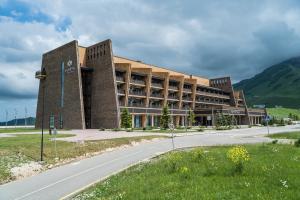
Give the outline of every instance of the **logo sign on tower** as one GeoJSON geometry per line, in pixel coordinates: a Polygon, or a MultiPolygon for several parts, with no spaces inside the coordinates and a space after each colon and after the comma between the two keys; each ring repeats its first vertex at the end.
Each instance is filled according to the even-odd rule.
{"type": "Polygon", "coordinates": [[[67,68],[65,69],[65,73],[69,74],[75,72],[75,67],[73,65],[72,60],[69,60],[67,63],[67,68]]]}

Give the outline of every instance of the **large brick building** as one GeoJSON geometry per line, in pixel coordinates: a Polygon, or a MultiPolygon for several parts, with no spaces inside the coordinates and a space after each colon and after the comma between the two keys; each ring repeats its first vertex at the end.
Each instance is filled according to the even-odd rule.
{"type": "Polygon", "coordinates": [[[79,46],[77,41],[73,41],[44,54],[41,66],[46,70],[47,78],[40,82],[37,110],[36,126],[41,128],[42,120],[42,91],[45,90],[44,126],[48,128],[50,117],[55,123],[55,127],[60,128],[80,129],[91,128],[114,128],[120,126],[120,112],[126,107],[132,115],[134,127],[159,126],[159,120],[163,106],[168,104],[175,125],[185,125],[188,110],[192,109],[196,116],[196,124],[201,125],[213,125],[216,114],[221,113],[234,116],[237,124],[259,124],[265,114],[264,110],[248,108],[242,91],[234,91],[229,77],[209,79],[197,76],[185,74],[133,60],[113,55],[111,39],[87,47],[79,46]]]}

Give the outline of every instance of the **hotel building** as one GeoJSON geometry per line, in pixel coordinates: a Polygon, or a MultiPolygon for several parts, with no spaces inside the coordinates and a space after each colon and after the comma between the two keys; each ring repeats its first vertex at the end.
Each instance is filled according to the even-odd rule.
{"type": "Polygon", "coordinates": [[[133,127],[143,127],[150,126],[159,127],[161,114],[163,106],[168,106],[175,126],[185,126],[188,110],[192,109],[195,113],[196,125],[202,125],[207,126],[215,124],[216,114],[221,113],[234,116],[236,124],[243,125],[259,124],[266,113],[264,109],[256,109],[248,108],[242,91],[234,91],[230,77],[223,77],[210,79],[182,73],[172,70],[117,56],[113,54],[111,40],[106,40],[88,47],[79,46],[77,41],[73,41],[44,54],[43,53],[42,66],[46,72],[46,79],[40,81],[37,109],[36,127],[41,127],[43,108],[43,91],[45,96],[44,101],[44,126],[48,128],[51,120],[57,128],[75,129],[98,128],[115,128],[120,126],[120,116],[122,109],[127,108],[132,116],[133,127]]]}

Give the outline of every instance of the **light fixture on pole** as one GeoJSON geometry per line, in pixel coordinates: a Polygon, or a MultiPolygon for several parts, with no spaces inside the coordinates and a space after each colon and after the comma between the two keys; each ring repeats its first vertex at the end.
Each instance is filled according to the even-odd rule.
{"type": "Polygon", "coordinates": [[[42,128],[41,145],[41,161],[43,161],[43,150],[44,144],[43,146],[44,140],[44,136],[43,138],[44,134],[44,107],[45,91],[45,81],[47,76],[45,68],[43,66],[42,71],[37,71],[35,75],[35,79],[36,78],[40,80],[40,83],[42,87],[42,125],[41,129],[42,128]]]}

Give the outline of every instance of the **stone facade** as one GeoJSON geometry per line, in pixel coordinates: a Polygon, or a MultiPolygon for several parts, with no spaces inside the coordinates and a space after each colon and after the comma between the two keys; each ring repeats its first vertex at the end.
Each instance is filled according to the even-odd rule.
{"type": "Polygon", "coordinates": [[[81,74],[78,59],[78,46],[77,41],[73,41],[43,55],[42,65],[46,70],[47,76],[46,80],[40,81],[36,119],[36,127],[40,128],[42,124],[42,92],[44,87],[45,96],[44,127],[48,128],[50,116],[54,116],[55,122],[55,127],[60,128],[85,129],[83,104],[82,99],[81,74]]]}

